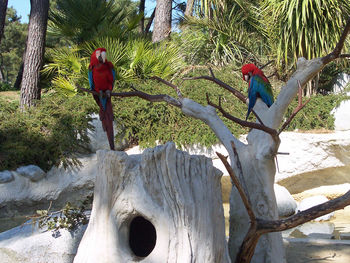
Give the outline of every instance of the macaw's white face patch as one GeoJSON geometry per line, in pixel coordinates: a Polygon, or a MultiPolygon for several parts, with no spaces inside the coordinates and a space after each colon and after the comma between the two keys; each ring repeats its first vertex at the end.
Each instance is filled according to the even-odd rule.
{"type": "Polygon", "coordinates": [[[101,63],[105,63],[106,59],[106,52],[104,51],[101,52],[101,50],[97,50],[96,53],[96,57],[101,63]]]}
{"type": "Polygon", "coordinates": [[[244,75],[245,82],[246,80],[248,82],[250,76],[248,74],[244,75]]]}
{"type": "Polygon", "coordinates": [[[102,58],[104,64],[106,60],[106,52],[104,51],[101,52],[101,56],[102,58]]]}

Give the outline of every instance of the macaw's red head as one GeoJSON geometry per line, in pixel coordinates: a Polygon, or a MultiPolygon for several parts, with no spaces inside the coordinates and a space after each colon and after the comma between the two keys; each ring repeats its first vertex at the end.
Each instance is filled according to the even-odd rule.
{"type": "Polygon", "coordinates": [[[104,48],[98,48],[92,53],[90,61],[90,66],[92,66],[96,65],[100,63],[105,63],[106,61],[106,49],[104,48]]]}
{"type": "Polygon", "coordinates": [[[244,66],[243,64],[241,71],[242,71],[243,79],[244,80],[248,82],[249,82],[250,78],[255,75],[259,75],[264,81],[269,82],[268,80],[261,69],[260,69],[253,64],[245,64],[244,66]]]}
{"type": "Polygon", "coordinates": [[[244,80],[248,82],[251,77],[252,76],[253,76],[255,71],[260,70],[253,64],[245,64],[244,66],[243,64],[241,71],[242,71],[243,79],[244,80]]]}

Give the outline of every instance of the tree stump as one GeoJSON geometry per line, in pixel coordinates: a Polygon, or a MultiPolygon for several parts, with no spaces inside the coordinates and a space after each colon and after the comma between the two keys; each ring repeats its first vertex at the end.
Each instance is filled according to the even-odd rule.
{"type": "Polygon", "coordinates": [[[95,185],[93,206],[89,225],[80,244],[74,262],[80,263],[149,262],[211,262],[215,263],[230,262],[225,235],[224,217],[221,193],[221,172],[213,167],[211,159],[203,156],[192,155],[176,149],[172,142],[167,144],[148,149],[139,155],[128,155],[123,152],[102,150],[97,152],[98,164],[98,171],[95,185]]]}

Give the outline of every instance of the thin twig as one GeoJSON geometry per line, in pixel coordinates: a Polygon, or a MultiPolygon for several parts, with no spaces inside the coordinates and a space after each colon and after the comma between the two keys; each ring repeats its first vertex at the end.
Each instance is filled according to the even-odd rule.
{"type": "Polygon", "coordinates": [[[183,97],[181,92],[179,88],[180,87],[178,87],[172,83],[165,80],[157,76],[154,76],[150,78],[158,81],[161,82],[166,85],[173,88],[176,92],[179,98],[182,99],[183,97]]]}
{"type": "Polygon", "coordinates": [[[274,62],[274,60],[271,60],[265,64],[259,68],[261,69],[261,70],[267,66],[274,62]]]}
{"type": "Polygon", "coordinates": [[[221,100],[219,100],[219,105],[217,105],[214,103],[210,101],[208,93],[206,94],[207,98],[207,104],[217,109],[221,112],[224,117],[232,121],[237,123],[242,126],[250,128],[255,129],[261,130],[269,134],[275,139],[278,134],[276,130],[268,127],[262,124],[254,122],[245,121],[233,116],[224,110],[221,106],[221,100]]]}
{"type": "Polygon", "coordinates": [[[298,93],[298,105],[294,110],[292,114],[284,123],[278,132],[278,135],[287,127],[299,111],[302,110],[311,99],[311,98],[307,100],[303,105],[302,100],[302,88],[299,80],[298,79],[298,84],[299,88],[298,93]]]}
{"type": "MultiPolygon", "coordinates": [[[[195,77],[187,78],[183,78],[183,80],[194,80],[203,79],[208,80],[213,82],[230,92],[235,96],[241,101],[242,101],[245,105],[247,101],[247,97],[240,92],[229,85],[220,80],[215,77],[213,72],[211,68],[209,68],[209,69],[211,76],[206,76],[206,75],[195,77]]],[[[260,123],[265,126],[261,119],[258,115],[253,109],[252,112],[260,123]]]]}
{"type": "MultiPolygon", "coordinates": [[[[164,94],[152,95],[138,90],[133,87],[134,91],[129,92],[125,92],[111,93],[111,96],[122,97],[139,97],[148,101],[153,102],[165,102],[172,105],[177,107],[181,107],[182,103],[178,100],[166,94],[164,94]]],[[[86,89],[81,87],[77,84],[77,88],[82,91],[90,93],[97,96],[99,95],[99,93],[93,90],[86,89]]]]}

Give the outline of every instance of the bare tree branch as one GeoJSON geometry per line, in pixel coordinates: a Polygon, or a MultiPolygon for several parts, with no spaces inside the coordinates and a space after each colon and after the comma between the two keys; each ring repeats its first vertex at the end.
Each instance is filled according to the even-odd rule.
{"type": "Polygon", "coordinates": [[[267,66],[274,62],[274,60],[271,60],[267,62],[267,63],[260,67],[261,70],[267,66]]]}
{"type": "Polygon", "coordinates": [[[227,160],[225,156],[217,152],[216,153],[218,157],[219,157],[226,168],[231,178],[239,193],[248,213],[251,223],[256,223],[256,220],[255,215],[252,209],[251,204],[248,197],[245,193],[244,189],[241,186],[238,180],[235,175],[233,170],[227,160]]]}
{"type": "MultiPolygon", "coordinates": [[[[194,80],[203,79],[211,81],[222,87],[230,92],[245,104],[247,103],[247,97],[246,97],[240,92],[227,84],[220,80],[215,77],[213,72],[211,68],[209,66],[209,70],[211,74],[211,76],[204,76],[206,75],[196,77],[186,78],[182,78],[185,80],[194,80]]],[[[258,114],[253,110],[252,111],[253,113],[261,124],[265,126],[258,114]]]]}
{"type": "Polygon", "coordinates": [[[294,110],[292,114],[284,123],[278,132],[278,135],[287,127],[299,111],[302,110],[311,99],[311,98],[307,100],[303,105],[302,100],[302,88],[299,80],[298,79],[298,84],[299,88],[298,93],[298,105],[294,110]]]}
{"type": "Polygon", "coordinates": [[[219,105],[215,104],[214,103],[210,101],[208,93],[207,94],[206,93],[208,105],[209,105],[217,109],[221,112],[224,117],[234,122],[235,122],[244,127],[261,130],[269,134],[275,139],[278,135],[277,131],[266,126],[262,124],[258,123],[245,121],[233,116],[227,112],[222,108],[220,98],[219,101],[219,105]]]}
{"type": "Polygon", "coordinates": [[[201,76],[188,78],[184,78],[184,80],[194,80],[203,79],[211,81],[222,87],[230,92],[240,100],[244,103],[246,103],[247,99],[242,93],[233,88],[227,84],[216,78],[212,76],[208,76],[205,75],[201,76]]]}
{"type": "Polygon", "coordinates": [[[287,230],[307,222],[334,211],[342,209],[345,207],[350,205],[350,191],[339,197],[319,205],[315,206],[282,220],[266,220],[256,217],[249,201],[239,182],[235,176],[233,171],[226,159],[222,154],[218,153],[217,154],[225,166],[240,195],[251,221],[250,223],[250,227],[242,243],[238,254],[235,261],[237,263],[249,263],[253,255],[260,236],[267,233],[276,232],[287,230]]]}
{"type": "Polygon", "coordinates": [[[183,98],[182,94],[180,90],[177,86],[172,83],[165,80],[157,76],[154,76],[150,78],[153,79],[154,79],[160,82],[161,82],[166,85],[173,88],[176,92],[179,98],[181,99],[183,98]]]}
{"type": "MultiPolygon", "coordinates": [[[[165,102],[174,106],[179,107],[181,108],[182,104],[180,101],[166,94],[153,95],[134,89],[134,91],[128,92],[111,93],[111,96],[122,97],[139,97],[148,101],[153,102],[165,102]]],[[[99,93],[95,91],[83,88],[78,85],[77,84],[77,88],[82,91],[90,93],[94,95],[99,96],[99,93]]]]}

